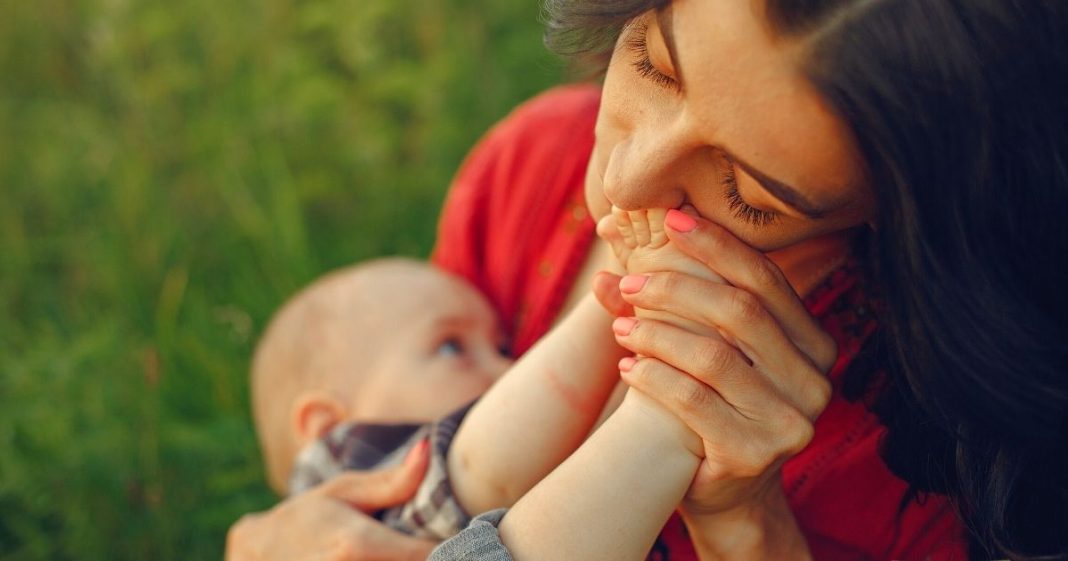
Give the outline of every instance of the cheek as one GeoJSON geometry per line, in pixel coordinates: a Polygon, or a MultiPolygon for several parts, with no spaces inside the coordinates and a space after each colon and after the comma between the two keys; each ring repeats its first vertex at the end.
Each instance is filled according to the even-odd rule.
{"type": "Polygon", "coordinates": [[[824,236],[842,233],[862,224],[864,222],[852,220],[829,220],[817,222],[790,220],[784,220],[779,223],[761,227],[756,227],[739,223],[737,219],[730,219],[726,222],[718,221],[747,245],[765,253],[783,249],[824,236]]]}
{"type": "Polygon", "coordinates": [[[450,402],[447,409],[452,410],[477,398],[486,392],[492,384],[493,381],[469,372],[455,374],[436,394],[436,399],[450,402]]]}
{"type": "Polygon", "coordinates": [[[428,370],[421,373],[423,378],[407,396],[408,402],[397,408],[412,407],[410,417],[435,418],[445,415],[480,396],[489,386],[478,381],[478,377],[465,372],[459,372],[451,368],[443,368],[432,371],[428,370]]]}

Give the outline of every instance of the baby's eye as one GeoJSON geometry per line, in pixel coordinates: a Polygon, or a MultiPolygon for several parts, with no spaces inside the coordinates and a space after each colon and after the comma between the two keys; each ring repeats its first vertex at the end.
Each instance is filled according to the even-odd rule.
{"type": "Polygon", "coordinates": [[[460,356],[465,352],[465,348],[462,342],[459,338],[451,337],[441,342],[436,351],[437,354],[441,356],[451,357],[460,356]]]}

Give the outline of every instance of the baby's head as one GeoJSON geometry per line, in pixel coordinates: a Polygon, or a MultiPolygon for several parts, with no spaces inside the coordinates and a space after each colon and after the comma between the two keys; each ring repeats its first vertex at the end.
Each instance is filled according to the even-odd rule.
{"type": "Polygon", "coordinates": [[[294,296],[275,314],[255,351],[251,372],[253,414],[271,485],[282,493],[295,457],[302,447],[322,436],[338,423],[352,420],[377,423],[426,422],[442,416],[481,395],[511,364],[501,353],[502,336],[494,310],[476,290],[461,279],[414,260],[388,257],[328,273],[294,296]]]}

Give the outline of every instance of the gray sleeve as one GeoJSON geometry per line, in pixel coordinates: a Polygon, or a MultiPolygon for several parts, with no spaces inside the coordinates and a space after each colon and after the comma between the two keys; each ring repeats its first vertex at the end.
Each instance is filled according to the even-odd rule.
{"type": "Polygon", "coordinates": [[[466,528],[451,538],[439,544],[429,557],[427,561],[513,561],[512,557],[502,542],[497,527],[508,509],[498,509],[476,516],[466,528]]]}

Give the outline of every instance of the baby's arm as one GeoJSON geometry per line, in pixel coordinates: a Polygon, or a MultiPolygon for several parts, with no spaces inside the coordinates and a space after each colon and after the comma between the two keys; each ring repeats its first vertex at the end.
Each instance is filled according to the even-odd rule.
{"type": "Polygon", "coordinates": [[[464,420],[448,452],[448,469],[453,491],[461,505],[470,513],[477,513],[512,504],[580,445],[599,417],[608,397],[618,382],[617,362],[625,354],[615,341],[610,328],[612,318],[589,293],[561,322],[522,357],[475,405],[464,420]]]}
{"type": "MultiPolygon", "coordinates": [[[[644,559],[664,523],[683,498],[703,457],[703,443],[685,424],[653,400],[632,389],[616,412],[568,459],[527,494],[506,514],[499,527],[500,537],[515,559],[571,558],[589,560],[644,559]]],[[[628,213],[614,211],[621,238],[614,236],[613,228],[602,223],[599,233],[608,240],[631,274],[662,270],[681,270],[714,280],[722,280],[669,245],[662,229],[663,211],[628,213]]],[[[664,313],[636,310],[636,316],[656,319],[713,337],[711,329],[664,313]]]]}
{"type": "Polygon", "coordinates": [[[650,398],[631,389],[617,410],[578,450],[524,496],[507,513],[498,528],[502,542],[516,560],[571,559],[618,561],[645,559],[662,527],[683,498],[701,461],[702,443],[688,428],[650,398]]]}
{"type": "MultiPolygon", "coordinates": [[[[468,512],[475,513],[513,504],[581,444],[597,420],[607,398],[618,381],[616,362],[623,356],[609,327],[612,318],[590,294],[570,314],[521,359],[478,403],[463,422],[447,457],[454,494],[468,512]]],[[[668,244],[663,229],[664,211],[625,213],[616,209],[613,217],[601,221],[597,232],[609,242],[618,259],[632,273],[674,269],[706,277],[715,275],[668,244]]],[[[659,313],[637,310],[635,315],[666,321],[705,335],[709,328],[659,313]]],[[[627,418],[644,418],[660,407],[640,394],[626,399],[641,412],[627,418]]],[[[688,429],[681,431],[681,424],[665,413],[658,429],[660,434],[671,432],[682,433],[676,439],[690,436],[688,429]]],[[[616,441],[602,435],[603,442],[616,441]]],[[[627,466],[638,468],[637,460],[627,466]]]]}

